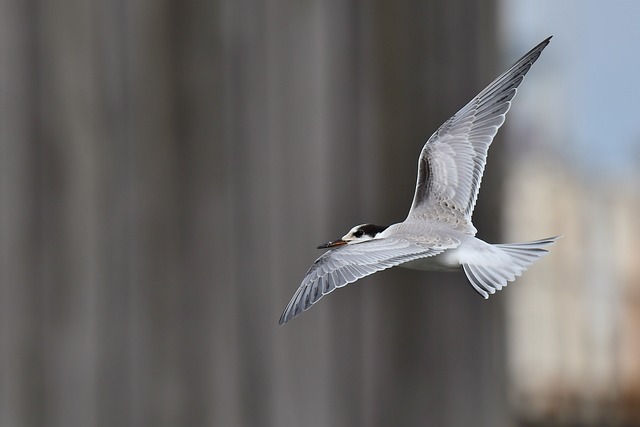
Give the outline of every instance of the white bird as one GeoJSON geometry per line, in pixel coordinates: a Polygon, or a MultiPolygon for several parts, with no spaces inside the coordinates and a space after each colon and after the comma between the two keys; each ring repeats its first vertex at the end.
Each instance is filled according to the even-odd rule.
{"type": "Polygon", "coordinates": [[[284,324],[308,309],[326,294],[373,273],[396,266],[422,270],[456,271],[462,268],[474,289],[486,299],[521,274],[535,261],[549,252],[544,248],[556,240],[558,236],[526,243],[504,244],[489,244],[475,237],[477,231],[471,220],[485,165],[488,149],[504,120],[518,87],[533,64],[550,41],[550,36],[534,48],[498,77],[436,131],[425,144],[419,157],[417,181],[413,201],[407,218],[402,222],[387,227],[368,224],[354,226],[342,239],[319,246],[319,248],[331,248],[313,263],[281,316],[279,323],[284,324]]]}

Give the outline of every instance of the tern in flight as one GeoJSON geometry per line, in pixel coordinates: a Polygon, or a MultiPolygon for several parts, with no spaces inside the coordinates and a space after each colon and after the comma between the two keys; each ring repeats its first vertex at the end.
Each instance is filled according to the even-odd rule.
{"type": "Polygon", "coordinates": [[[486,299],[520,275],[536,260],[548,253],[547,249],[558,237],[553,237],[526,243],[502,244],[489,244],[475,237],[477,231],[471,220],[485,166],[488,148],[504,121],[518,87],[551,38],[549,36],[498,77],[436,131],[426,142],[419,156],[417,180],[413,201],[407,218],[402,222],[385,227],[371,224],[363,224],[354,227],[340,239],[321,245],[319,249],[330,249],[314,262],[282,314],[279,323],[284,324],[308,309],[324,296],[336,289],[379,271],[397,266],[421,270],[454,271],[463,269],[472,287],[486,299]]]}

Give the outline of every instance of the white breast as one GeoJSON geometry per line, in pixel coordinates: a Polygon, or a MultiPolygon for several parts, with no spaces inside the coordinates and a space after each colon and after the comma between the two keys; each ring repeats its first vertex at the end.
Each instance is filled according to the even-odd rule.
{"type": "Polygon", "coordinates": [[[442,253],[431,257],[423,258],[408,262],[400,265],[400,267],[416,270],[431,271],[454,271],[461,268],[461,264],[459,260],[459,248],[446,250],[442,253]]]}

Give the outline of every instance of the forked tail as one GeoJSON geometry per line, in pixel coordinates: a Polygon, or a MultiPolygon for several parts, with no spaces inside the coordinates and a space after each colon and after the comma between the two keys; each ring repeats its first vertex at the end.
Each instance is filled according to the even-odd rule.
{"type": "Polygon", "coordinates": [[[463,268],[466,275],[474,289],[486,299],[497,290],[501,290],[509,282],[514,280],[519,276],[534,262],[548,253],[548,250],[544,248],[554,243],[561,236],[557,236],[549,238],[525,243],[503,244],[490,245],[497,250],[492,258],[486,262],[476,264],[464,263],[463,268]]]}

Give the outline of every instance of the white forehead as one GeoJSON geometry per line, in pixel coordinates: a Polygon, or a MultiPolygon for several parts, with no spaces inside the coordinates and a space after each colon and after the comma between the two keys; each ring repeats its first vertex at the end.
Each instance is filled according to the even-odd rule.
{"type": "Polygon", "coordinates": [[[350,230],[348,234],[350,234],[354,233],[359,230],[362,226],[366,225],[367,224],[362,224],[355,226],[350,230]]]}

